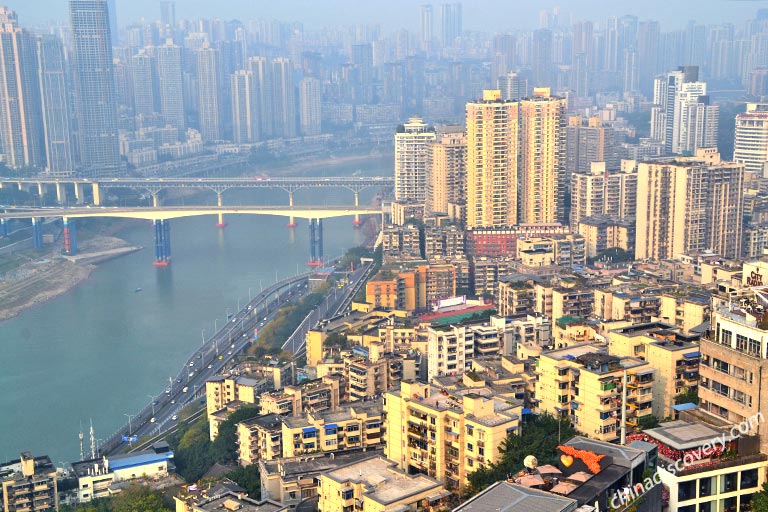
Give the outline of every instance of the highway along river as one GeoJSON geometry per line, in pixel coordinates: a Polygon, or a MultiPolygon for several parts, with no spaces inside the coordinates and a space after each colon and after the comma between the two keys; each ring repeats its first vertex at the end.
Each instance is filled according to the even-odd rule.
{"type": "MultiPolygon", "coordinates": [[[[172,264],[169,268],[153,268],[152,232],[150,223],[140,221],[117,235],[146,249],[101,264],[86,282],[64,295],[0,324],[0,390],[0,462],[16,458],[21,451],[31,450],[35,455],[49,455],[56,465],[80,459],[78,434],[82,423],[87,448],[89,423],[92,419],[97,439],[105,439],[128,420],[126,416],[139,410],[166,387],[170,375],[176,375],[189,355],[202,343],[202,330],[207,337],[225,322],[227,314],[260,288],[307,268],[309,256],[309,232],[306,220],[300,219],[298,228],[287,229],[288,218],[264,216],[228,216],[226,229],[216,229],[216,216],[171,220],[172,264]]],[[[324,220],[324,255],[333,256],[364,241],[362,233],[352,227],[352,217],[324,220]]],[[[287,194],[278,190],[225,191],[226,204],[287,204],[287,194]]],[[[353,204],[352,192],[344,190],[302,190],[296,193],[296,204],[353,204]]],[[[369,164],[321,169],[316,175],[350,175],[358,168],[364,168],[362,175],[392,175],[391,158],[369,164]]],[[[361,193],[361,202],[368,202],[373,192],[361,193]]],[[[215,193],[201,200],[215,205],[215,193]]]]}

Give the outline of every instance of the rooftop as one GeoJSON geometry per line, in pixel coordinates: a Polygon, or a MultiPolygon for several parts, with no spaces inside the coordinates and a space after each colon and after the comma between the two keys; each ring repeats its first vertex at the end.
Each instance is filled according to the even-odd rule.
{"type": "Polygon", "coordinates": [[[664,423],[658,427],[653,429],[645,430],[644,433],[672,448],[678,450],[685,450],[699,447],[707,443],[712,444],[712,440],[719,440],[724,432],[704,423],[693,423],[680,420],[664,423]]]}
{"type": "Polygon", "coordinates": [[[259,502],[246,497],[240,497],[232,492],[222,495],[214,495],[213,499],[195,505],[196,509],[208,512],[218,511],[227,512],[276,512],[288,510],[288,507],[276,502],[269,500],[265,500],[259,502]]]}
{"type": "Polygon", "coordinates": [[[570,512],[576,509],[578,504],[576,500],[539,490],[503,481],[499,481],[492,485],[465,503],[453,510],[453,512],[484,512],[488,511],[507,512],[512,512],[521,510],[533,512],[570,512]]]}
{"type": "Polygon", "coordinates": [[[438,494],[443,490],[440,483],[433,479],[424,475],[408,475],[397,468],[395,463],[380,456],[375,456],[348,464],[326,473],[326,476],[340,483],[352,482],[361,483],[368,489],[365,493],[366,498],[382,504],[386,504],[398,501],[417,494],[433,490],[438,494]]]}
{"type": "Polygon", "coordinates": [[[317,475],[360,460],[369,458],[378,452],[370,449],[366,452],[360,450],[321,454],[314,456],[304,457],[282,458],[269,461],[261,460],[260,464],[264,466],[265,470],[268,475],[277,475],[282,473],[282,478],[287,480],[317,475]]]}

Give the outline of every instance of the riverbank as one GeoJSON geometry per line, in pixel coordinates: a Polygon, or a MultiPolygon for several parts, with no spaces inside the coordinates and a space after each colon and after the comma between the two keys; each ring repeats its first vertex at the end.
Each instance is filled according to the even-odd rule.
{"type": "Polygon", "coordinates": [[[115,237],[98,235],[83,241],[80,248],[79,258],[83,258],[82,262],[74,262],[55,254],[59,249],[56,244],[49,255],[40,256],[32,251],[26,251],[10,255],[3,260],[7,270],[0,274],[0,321],[14,317],[26,309],[43,303],[66,293],[87,279],[97,267],[96,263],[142,249],[137,246],[131,246],[124,240],[115,237]]]}
{"type": "Polygon", "coordinates": [[[350,166],[359,163],[369,162],[381,159],[392,158],[392,153],[377,153],[375,154],[367,153],[362,154],[333,157],[294,162],[283,165],[276,163],[268,163],[263,166],[257,165],[257,173],[262,173],[267,176],[275,177],[282,176],[307,176],[309,171],[326,168],[335,167],[350,166]]]}

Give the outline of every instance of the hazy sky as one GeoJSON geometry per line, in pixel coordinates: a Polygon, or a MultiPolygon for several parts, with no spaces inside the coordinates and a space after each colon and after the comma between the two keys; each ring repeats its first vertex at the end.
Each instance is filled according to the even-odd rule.
{"type": "MultiPolygon", "coordinates": [[[[690,18],[702,23],[714,23],[726,21],[740,22],[753,16],[758,8],[768,8],[768,0],[588,0],[533,1],[528,0],[463,0],[464,28],[468,30],[502,31],[508,29],[538,28],[538,13],[541,9],[560,6],[562,12],[571,13],[574,19],[601,20],[610,15],[634,14],[643,19],[658,19],[664,28],[682,28],[690,18]]],[[[225,19],[273,18],[288,21],[301,21],[309,28],[333,25],[364,23],[381,23],[385,29],[404,27],[414,29],[418,27],[419,5],[425,3],[440,4],[440,0],[298,0],[176,0],[177,18],[218,17],[225,19]]],[[[22,25],[46,20],[66,19],[67,0],[0,0],[0,5],[5,5],[17,11],[22,25]]],[[[159,0],[116,0],[119,24],[123,25],[143,16],[148,19],[159,19],[159,0]]]]}

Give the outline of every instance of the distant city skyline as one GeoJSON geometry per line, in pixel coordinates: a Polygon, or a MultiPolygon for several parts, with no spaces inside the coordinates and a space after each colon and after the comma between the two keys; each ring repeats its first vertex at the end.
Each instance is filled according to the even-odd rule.
{"type": "MultiPolygon", "coordinates": [[[[533,4],[513,4],[496,0],[474,0],[471,5],[465,5],[463,11],[464,31],[498,31],[539,28],[539,11],[560,7],[560,12],[570,16],[574,21],[586,19],[600,21],[610,16],[635,15],[643,19],[656,19],[667,29],[683,28],[690,19],[703,24],[730,22],[739,23],[751,18],[759,8],[768,8],[768,0],[712,0],[698,3],[693,11],[687,3],[671,3],[660,0],[649,0],[635,4],[602,0],[563,0],[556,2],[537,2],[533,4]],[[495,16],[486,16],[492,11],[495,16]]],[[[375,2],[370,4],[351,0],[336,0],[329,2],[305,0],[257,5],[247,0],[229,0],[219,3],[212,3],[205,0],[179,0],[176,4],[176,19],[203,17],[229,19],[272,18],[284,21],[300,21],[310,28],[321,28],[325,26],[352,24],[380,24],[386,29],[407,28],[416,31],[419,27],[419,5],[431,3],[436,7],[447,2],[443,1],[410,2],[406,0],[392,0],[386,3],[386,9],[379,9],[375,2]],[[336,8],[323,7],[329,4],[336,8]]],[[[7,0],[1,4],[17,11],[24,24],[67,20],[66,3],[59,0],[35,0],[34,8],[26,0],[7,0]]],[[[119,26],[142,19],[151,20],[160,18],[160,0],[115,0],[119,26]]]]}

